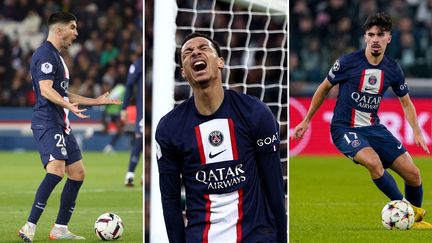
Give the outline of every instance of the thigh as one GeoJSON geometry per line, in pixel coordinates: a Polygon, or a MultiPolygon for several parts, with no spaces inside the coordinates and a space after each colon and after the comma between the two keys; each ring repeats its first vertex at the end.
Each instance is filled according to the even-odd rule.
{"type": "Polygon", "coordinates": [[[402,146],[401,142],[396,139],[384,126],[379,126],[372,128],[368,131],[369,141],[372,148],[377,152],[380,157],[385,168],[390,167],[395,160],[400,156],[406,152],[406,149],[402,146]]]}
{"type": "Polygon", "coordinates": [[[63,130],[60,128],[52,128],[44,130],[33,130],[33,134],[36,141],[37,145],[43,165],[45,168],[50,161],[58,160],[62,160],[66,161],[68,158],[68,154],[67,150],[65,146],[65,140],[63,130]]]}
{"type": "Polygon", "coordinates": [[[369,141],[366,136],[365,136],[360,132],[355,129],[349,128],[337,128],[331,127],[331,133],[333,142],[339,151],[352,160],[356,155],[356,154],[364,148],[370,147],[369,141]]]}
{"type": "Polygon", "coordinates": [[[73,180],[80,181],[84,180],[85,170],[82,160],[78,160],[71,164],[66,166],[66,172],[69,178],[73,180]]]}
{"type": "Polygon", "coordinates": [[[82,155],[78,144],[73,134],[71,132],[69,135],[65,135],[65,146],[67,150],[68,157],[66,160],[66,166],[70,165],[82,159],[82,155]]]}

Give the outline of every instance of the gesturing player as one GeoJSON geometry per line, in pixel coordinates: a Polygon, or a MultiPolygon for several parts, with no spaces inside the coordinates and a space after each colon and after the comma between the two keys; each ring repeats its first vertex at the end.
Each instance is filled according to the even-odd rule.
{"type": "Polygon", "coordinates": [[[279,143],[278,125],[268,107],[256,98],[222,88],[222,71],[224,64],[219,45],[208,36],[196,32],[185,38],[179,50],[178,56],[183,77],[188,80],[194,95],[181,104],[161,119],[156,130],[157,155],[160,177],[160,186],[165,223],[170,242],[287,242],[287,225],[282,173],[278,147],[279,143]],[[183,222],[181,203],[181,180],[185,186],[186,196],[186,211],[187,225],[183,222]]]}
{"type": "Polygon", "coordinates": [[[339,91],[331,126],[331,133],[333,142],[340,151],[355,162],[366,167],[377,187],[391,200],[399,200],[404,198],[394,179],[385,169],[390,168],[403,178],[405,182],[405,197],[413,206],[415,213],[415,221],[414,228],[432,228],[432,224],[422,221],[425,211],[421,208],[423,196],[423,188],[419,170],[414,163],[410,155],[398,140],[381,124],[377,115],[378,109],[384,93],[390,86],[399,98],[406,118],[413,130],[416,144],[422,147],[425,152],[430,153],[423,137],[422,132],[418,124],[415,108],[408,94],[409,90],[405,80],[403,72],[399,64],[384,54],[391,39],[392,20],[386,13],[378,13],[368,17],[364,25],[366,48],[349,54],[338,59],[329,72],[326,79],[320,84],[313,97],[307,114],[302,122],[295,127],[293,137],[300,140],[305,133],[313,116],[322,103],[328,93],[335,85],[339,84],[339,91]]]}
{"type": "Polygon", "coordinates": [[[70,111],[81,118],[89,117],[83,113],[86,109],[81,109],[78,105],[89,105],[122,104],[119,100],[107,99],[107,93],[97,98],[87,98],[68,92],[69,72],[60,53],[72,45],[72,41],[78,36],[76,17],[70,13],[59,12],[51,15],[48,20],[49,33],[47,39],[33,54],[30,69],[37,100],[34,109],[31,127],[37,144],[43,165],[46,170],[46,174],[37,191],[35,197],[27,223],[20,229],[18,235],[26,242],[33,242],[37,223],[45,208],[48,198],[55,187],[62,179],[65,173],[68,177],[63,189],[60,200],[60,207],[56,221],[50,233],[50,240],[71,239],[79,240],[85,238],[71,233],[67,227],[69,221],[73,213],[78,192],[83,182],[85,173],[80,150],[71,130],[68,115],[70,111]]]}
{"type": "Polygon", "coordinates": [[[124,123],[127,119],[127,111],[126,109],[129,104],[130,100],[132,96],[135,85],[137,86],[136,105],[136,113],[135,134],[135,138],[130,155],[128,171],[125,178],[125,185],[130,187],[134,185],[133,183],[134,177],[134,172],[138,163],[142,151],[143,143],[143,128],[144,124],[143,119],[143,71],[142,73],[143,60],[141,56],[130,66],[126,86],[126,91],[124,96],[121,114],[121,118],[124,123]]]}

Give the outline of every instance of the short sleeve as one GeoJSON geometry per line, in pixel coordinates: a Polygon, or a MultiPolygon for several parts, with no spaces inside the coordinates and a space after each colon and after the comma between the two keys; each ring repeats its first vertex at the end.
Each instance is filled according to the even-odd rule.
{"type": "Polygon", "coordinates": [[[34,73],[32,73],[32,77],[35,81],[48,80],[55,80],[55,76],[58,68],[58,63],[53,57],[49,56],[45,56],[35,61],[34,73]]]}
{"type": "Polygon", "coordinates": [[[342,57],[342,58],[337,59],[329,71],[327,77],[327,78],[333,86],[334,85],[338,84],[348,79],[346,71],[346,67],[345,58],[342,57]]]}

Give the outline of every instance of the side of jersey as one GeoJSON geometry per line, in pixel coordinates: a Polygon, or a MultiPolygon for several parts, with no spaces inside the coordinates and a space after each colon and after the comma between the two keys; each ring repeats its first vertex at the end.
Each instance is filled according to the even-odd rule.
{"type": "Polygon", "coordinates": [[[408,87],[405,82],[404,74],[399,64],[387,56],[384,57],[380,64],[376,65],[371,65],[367,60],[364,49],[363,49],[341,57],[338,59],[328,73],[327,78],[333,85],[339,84],[339,92],[331,125],[345,127],[361,127],[379,124],[379,118],[377,114],[383,95],[390,86],[396,95],[400,97],[406,95],[409,91],[408,87]]]}
{"type": "Polygon", "coordinates": [[[212,116],[202,116],[197,112],[194,102],[193,97],[186,101],[169,113],[160,121],[156,133],[156,139],[160,149],[157,154],[160,173],[173,174],[181,173],[186,192],[187,222],[186,231],[186,242],[225,242],[253,242],[258,241],[267,242],[276,240],[276,231],[274,223],[274,216],[270,210],[265,196],[257,169],[256,153],[278,153],[279,139],[278,125],[269,108],[258,99],[226,89],[224,100],[219,109],[212,116]]]}
{"type": "Polygon", "coordinates": [[[50,42],[46,41],[35,51],[32,57],[30,68],[34,91],[36,95],[36,105],[35,103],[31,127],[33,129],[47,129],[51,127],[60,126],[64,129],[66,133],[70,133],[70,123],[68,117],[69,110],[61,107],[51,102],[42,96],[39,84],[39,81],[44,80],[52,80],[53,82],[52,88],[61,95],[64,99],[68,101],[68,93],[67,93],[69,82],[69,72],[60,54],[50,42]]]}

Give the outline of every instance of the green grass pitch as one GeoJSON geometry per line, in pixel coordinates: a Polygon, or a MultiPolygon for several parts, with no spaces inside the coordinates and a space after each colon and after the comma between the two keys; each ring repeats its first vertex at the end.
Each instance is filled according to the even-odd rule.
{"type": "MultiPolygon", "coordinates": [[[[390,200],[376,188],[365,168],[359,165],[355,165],[352,161],[344,157],[311,157],[302,156],[289,159],[289,242],[347,242],[351,243],[358,242],[364,243],[373,242],[404,242],[432,242],[432,230],[391,231],[384,228],[381,223],[381,211],[385,204],[390,200]]],[[[426,216],[425,221],[432,222],[432,159],[427,157],[413,158],[422,175],[424,190],[423,207],[430,212],[426,216]]],[[[389,170],[396,180],[403,193],[403,182],[399,176],[389,170]]]]}
{"type": "MultiPolygon", "coordinates": [[[[69,224],[69,228],[72,232],[85,237],[87,242],[101,242],[94,233],[94,222],[100,214],[107,212],[114,212],[122,218],[125,226],[123,236],[115,242],[143,242],[142,199],[142,189],[140,182],[142,171],[142,161],[138,164],[135,178],[138,185],[132,188],[126,188],[123,184],[128,165],[129,157],[129,152],[120,152],[113,154],[107,154],[83,151],[83,160],[86,171],[86,178],[77,199],[75,211],[69,224]]],[[[14,153],[2,151],[0,155],[0,178],[1,182],[0,197],[0,242],[21,242],[17,234],[20,227],[26,222],[36,190],[45,174],[37,152],[14,153]]],[[[38,224],[35,238],[35,242],[53,242],[48,239],[50,229],[55,220],[57,215],[61,191],[65,181],[65,177],[52,193],[45,210],[38,224]]],[[[77,242],[75,241],[61,241],[65,242],[77,242]]]]}

